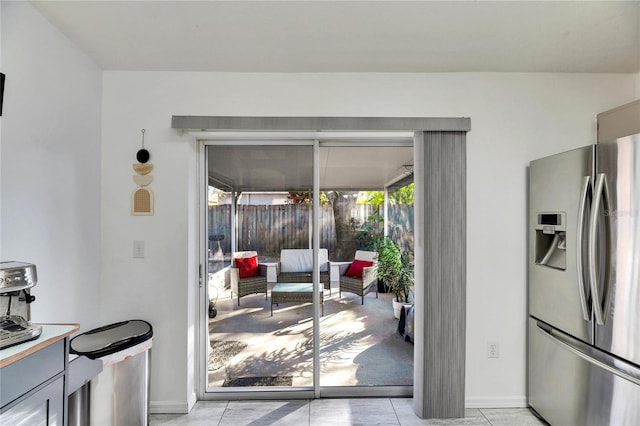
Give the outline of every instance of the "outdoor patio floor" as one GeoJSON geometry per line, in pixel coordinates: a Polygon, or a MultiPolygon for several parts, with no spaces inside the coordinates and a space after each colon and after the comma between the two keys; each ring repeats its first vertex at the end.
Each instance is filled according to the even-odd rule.
{"type": "MultiPolygon", "coordinates": [[[[312,332],[312,305],[293,303],[274,306],[273,316],[270,316],[270,291],[276,283],[270,283],[268,298],[263,294],[241,297],[239,308],[236,297],[230,299],[230,290],[221,291],[217,299],[217,317],[209,320],[210,345],[212,349],[209,359],[208,387],[235,386],[281,386],[304,387],[312,386],[313,373],[312,332]]],[[[358,386],[413,385],[413,346],[397,333],[398,320],[393,317],[390,294],[380,293],[377,300],[374,292],[367,295],[362,306],[361,297],[347,292],[338,297],[338,283],[333,283],[331,296],[326,289],[324,293],[324,315],[320,320],[320,386],[358,386]]]]}

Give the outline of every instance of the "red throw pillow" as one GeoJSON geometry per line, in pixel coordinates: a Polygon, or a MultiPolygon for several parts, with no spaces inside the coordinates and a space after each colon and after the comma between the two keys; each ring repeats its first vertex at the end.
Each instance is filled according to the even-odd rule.
{"type": "Polygon", "coordinates": [[[259,275],[259,269],[258,265],[257,256],[242,258],[235,258],[235,264],[239,271],[239,278],[243,278],[254,277],[259,275]]]}
{"type": "Polygon", "coordinates": [[[374,263],[371,261],[356,260],[352,262],[347,271],[345,275],[351,277],[362,278],[363,268],[373,266],[374,263]]]}

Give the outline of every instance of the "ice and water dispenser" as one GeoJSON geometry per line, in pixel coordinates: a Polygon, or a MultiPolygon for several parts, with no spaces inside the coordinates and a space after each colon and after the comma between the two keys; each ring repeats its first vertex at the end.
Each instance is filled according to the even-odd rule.
{"type": "Polygon", "coordinates": [[[561,270],[566,270],[566,214],[563,212],[538,212],[536,215],[535,234],[535,263],[539,265],[561,270]]]}

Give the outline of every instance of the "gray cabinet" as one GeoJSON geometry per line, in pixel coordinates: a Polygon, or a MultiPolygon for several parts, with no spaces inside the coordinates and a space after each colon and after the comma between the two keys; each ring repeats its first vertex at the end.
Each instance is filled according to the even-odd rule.
{"type": "Polygon", "coordinates": [[[65,390],[68,353],[68,338],[64,338],[42,348],[35,349],[26,355],[0,369],[0,425],[57,425],[64,426],[66,422],[65,406],[66,406],[65,390]]]}
{"type": "Polygon", "coordinates": [[[28,394],[0,415],[0,424],[17,426],[52,425],[64,425],[63,405],[64,399],[64,381],[63,377],[59,377],[28,394]]]}

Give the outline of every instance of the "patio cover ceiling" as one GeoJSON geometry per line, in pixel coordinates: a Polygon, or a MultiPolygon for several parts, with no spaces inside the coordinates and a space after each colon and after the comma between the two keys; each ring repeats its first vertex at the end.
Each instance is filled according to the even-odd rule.
{"type": "Polygon", "coordinates": [[[200,140],[214,141],[215,147],[208,150],[208,175],[210,184],[220,189],[250,192],[307,191],[313,187],[313,148],[309,141],[320,141],[319,156],[320,190],[380,190],[384,188],[396,189],[413,181],[413,140],[415,132],[427,131],[446,132],[466,132],[470,130],[470,119],[466,117],[292,117],[267,116],[263,117],[219,116],[181,116],[173,115],[172,128],[188,132],[200,140]]]}
{"type": "MultiPolygon", "coordinates": [[[[210,184],[220,189],[247,192],[308,191],[313,187],[313,147],[308,145],[284,145],[284,140],[282,145],[225,145],[208,147],[208,172],[210,184]]],[[[412,140],[399,140],[386,142],[360,139],[335,144],[329,143],[321,145],[319,150],[320,190],[330,190],[356,191],[361,190],[381,190],[386,187],[394,189],[412,182],[413,174],[413,149],[412,140]]]]}

